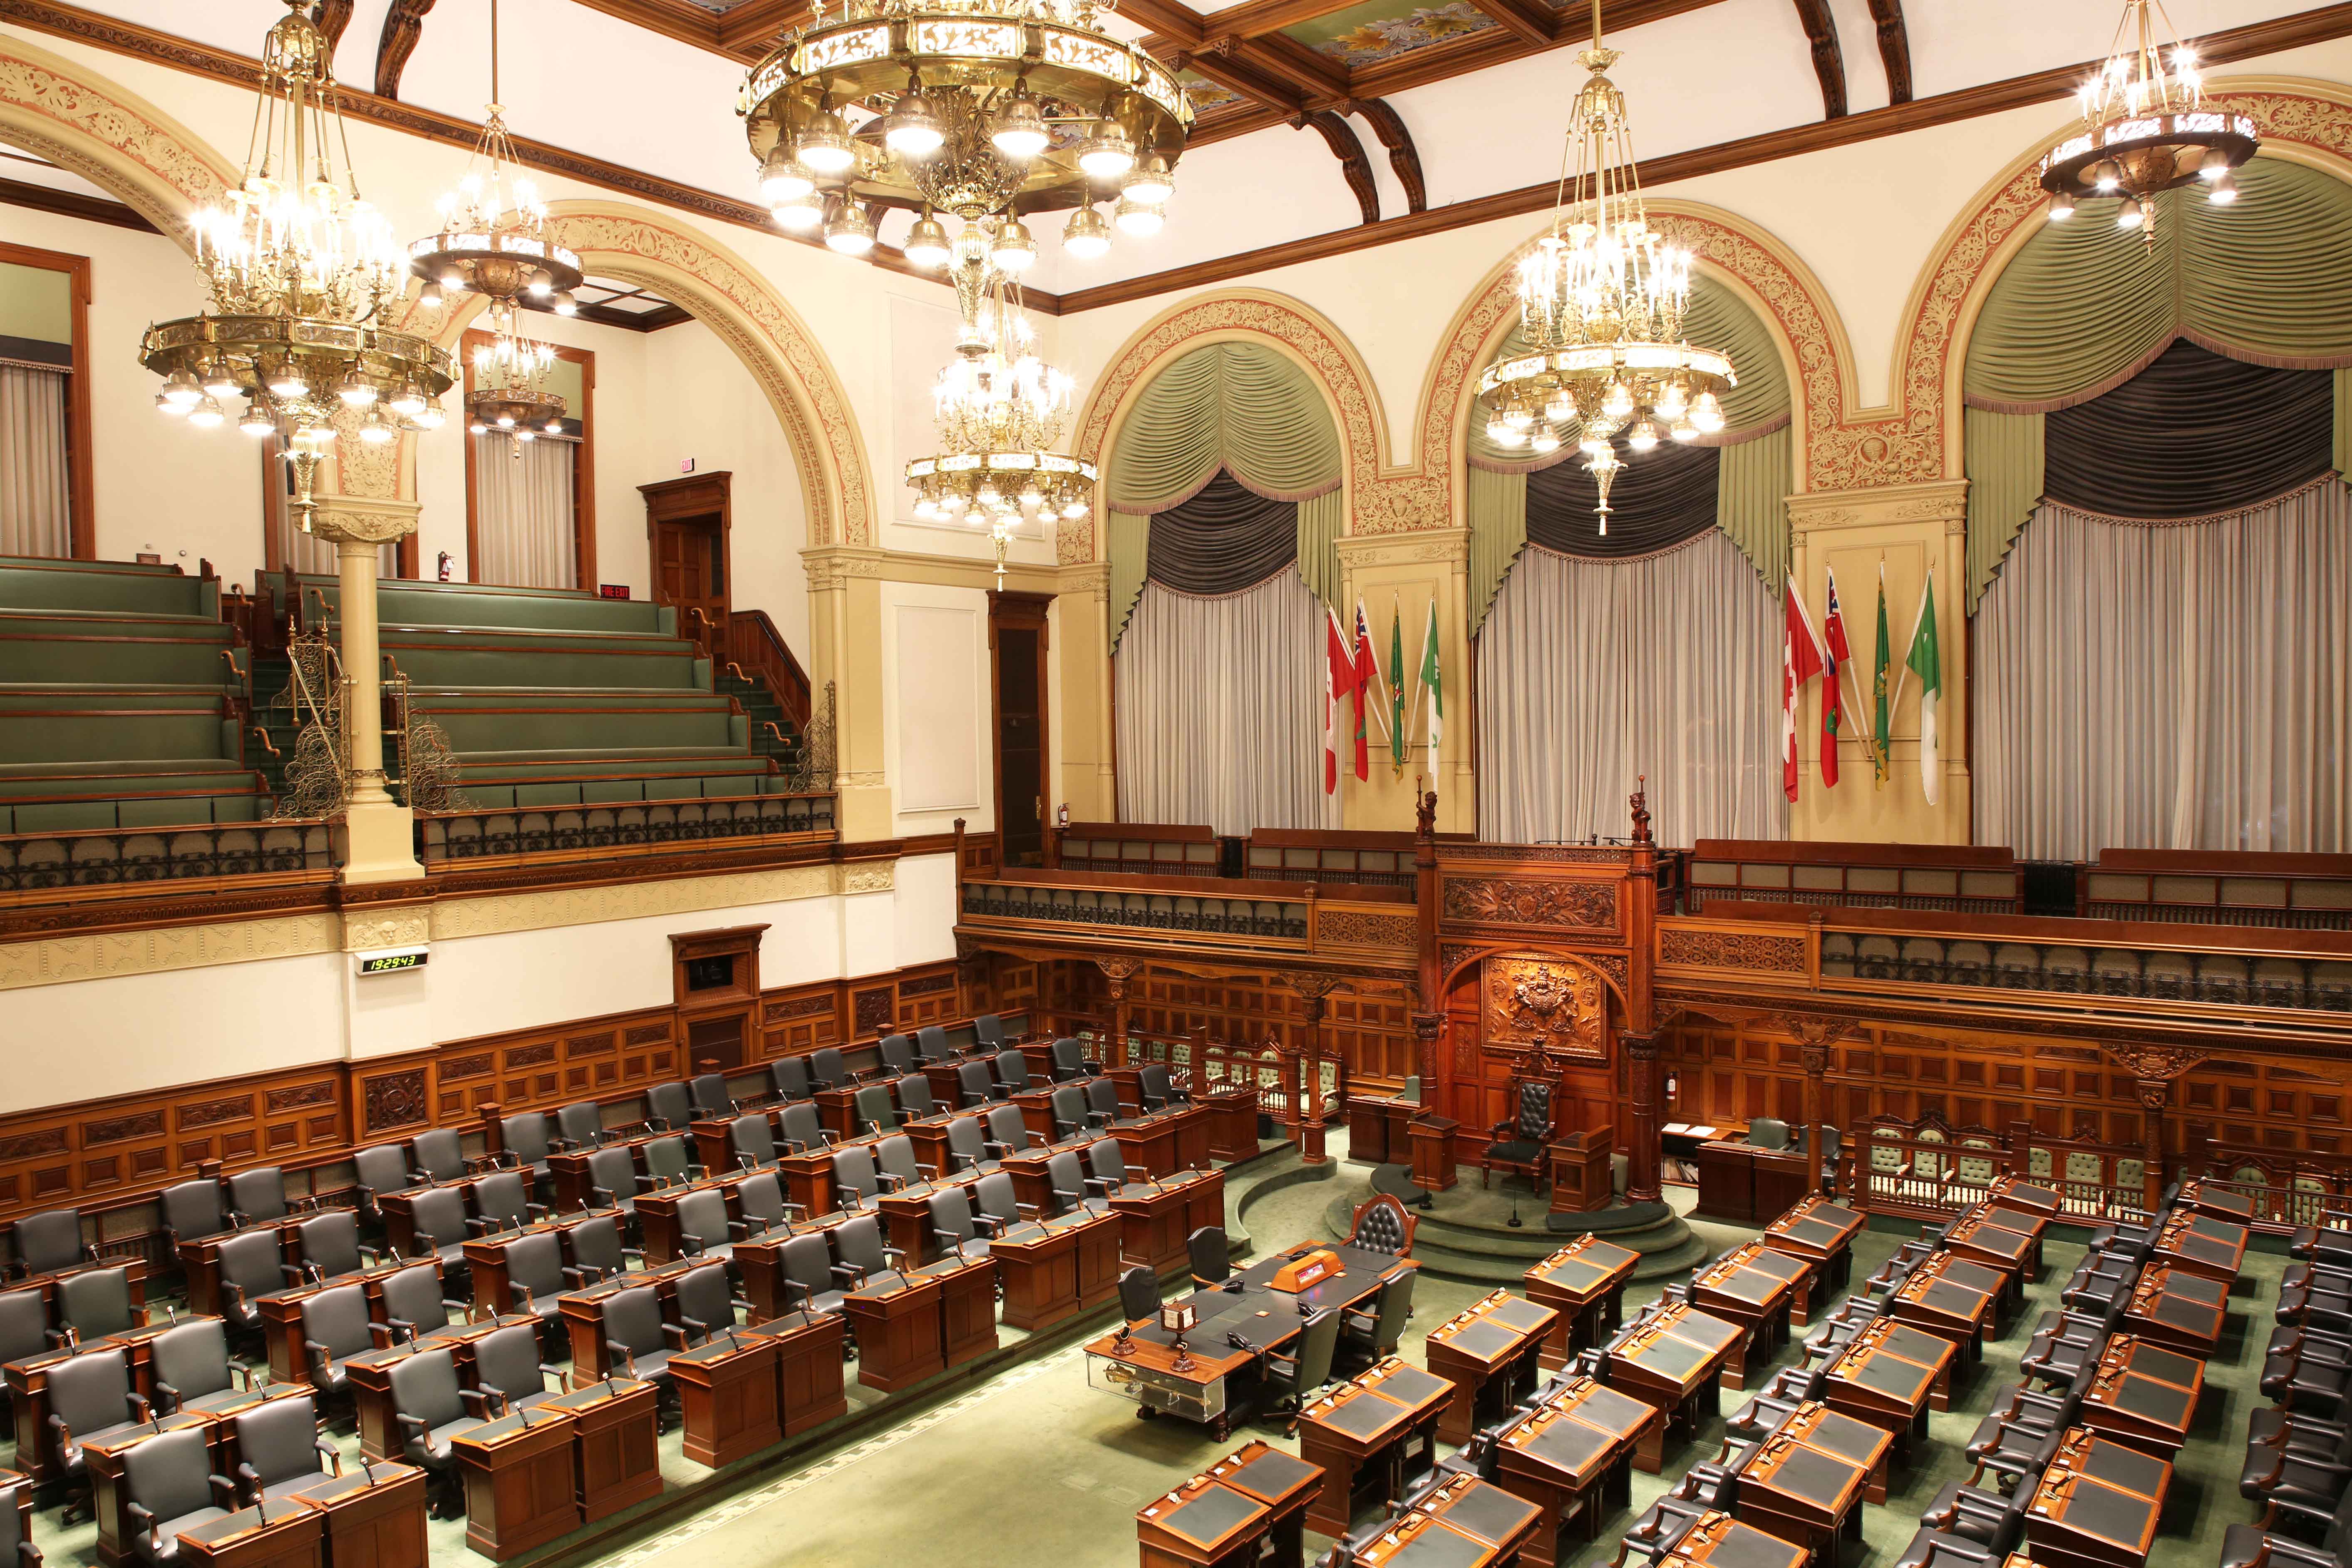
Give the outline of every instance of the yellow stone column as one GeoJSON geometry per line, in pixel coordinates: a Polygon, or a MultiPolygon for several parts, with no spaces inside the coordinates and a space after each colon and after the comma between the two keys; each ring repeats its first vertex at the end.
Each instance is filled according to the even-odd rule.
{"type": "Polygon", "coordinates": [[[826,545],[803,551],[811,603],[813,679],[820,697],[827,680],[835,684],[835,743],[837,833],[843,842],[876,841],[893,837],[892,801],[884,762],[886,697],[884,692],[880,602],[887,552],[868,546],[826,545]]]}
{"type": "Polygon", "coordinates": [[[1391,619],[1402,614],[1402,681],[1412,742],[1402,778],[1377,721],[1369,723],[1371,778],[1358,782],[1343,760],[1343,825],[1349,829],[1408,831],[1414,829],[1418,780],[1439,794],[1437,826],[1440,831],[1469,831],[1475,826],[1475,781],[1470,760],[1470,650],[1467,628],[1468,531],[1463,528],[1341,539],[1337,545],[1344,571],[1345,604],[1340,616],[1352,639],[1356,603],[1360,599],[1378,666],[1390,674],[1391,619]],[[1436,766],[1431,767],[1416,708],[1419,672],[1432,597],[1437,605],[1444,722],[1436,766]]]}
{"type": "Polygon", "coordinates": [[[1841,733],[1838,787],[1826,788],[1819,771],[1820,682],[1811,683],[1800,715],[1800,800],[1790,810],[1790,837],[1809,840],[1968,844],[1971,829],[1965,563],[1966,479],[1951,479],[1867,489],[1801,494],[1790,498],[1793,577],[1819,631],[1828,614],[1828,577],[1834,570],[1852,662],[1845,689],[1849,718],[1841,733]],[[1937,711],[1939,799],[1931,805],[1925,797],[1919,767],[1919,680],[1901,674],[1929,565],[1933,564],[1941,678],[1937,711]],[[1871,722],[1876,612],[1882,563],[1885,574],[1890,658],[1889,691],[1903,690],[1890,716],[1891,762],[1886,782],[1875,785],[1866,734],[1871,722]]]}
{"type": "Polygon", "coordinates": [[[1056,682],[1047,813],[1050,820],[1057,805],[1067,805],[1072,820],[1109,820],[1116,816],[1115,742],[1113,731],[1113,673],[1108,641],[1109,568],[1106,562],[1063,565],[1055,574],[1050,655],[1056,682]]]}
{"type": "Polygon", "coordinates": [[[339,601],[337,625],[347,691],[349,750],[341,880],[352,885],[420,879],[425,874],[414,853],[413,812],[394,801],[386,789],[382,718],[383,688],[378,631],[378,550],[415,531],[420,509],[416,501],[340,495],[320,498],[309,520],[309,531],[335,544],[338,560],[339,601]]]}

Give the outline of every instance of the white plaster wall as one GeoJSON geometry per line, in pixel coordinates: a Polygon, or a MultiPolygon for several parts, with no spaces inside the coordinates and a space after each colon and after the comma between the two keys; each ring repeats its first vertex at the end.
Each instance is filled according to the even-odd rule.
{"type": "Polygon", "coordinates": [[[6,1022],[8,1072],[0,1075],[0,1113],[336,1059],[342,1055],[341,954],[320,954],[82,981],[8,991],[0,1002],[6,1022]]]}
{"type": "Polygon", "coordinates": [[[952,927],[958,916],[958,885],[953,854],[900,859],[898,863],[893,914],[895,949],[898,966],[945,960],[956,956],[952,927]]]}
{"type": "Polygon", "coordinates": [[[89,257],[91,298],[89,314],[97,554],[121,561],[151,549],[193,575],[206,558],[226,580],[248,584],[264,561],[260,506],[262,462],[254,441],[227,424],[206,431],[159,413],[152,403],[160,382],[137,363],[140,339],[150,321],[201,309],[205,296],[185,252],[160,235],[9,205],[0,209],[0,242],[89,257]]]}
{"type": "Polygon", "coordinates": [[[881,584],[883,689],[886,695],[885,767],[895,795],[894,833],[904,836],[950,831],[958,816],[975,833],[994,826],[993,754],[989,731],[993,712],[986,594],[981,590],[888,583],[881,584]]]}

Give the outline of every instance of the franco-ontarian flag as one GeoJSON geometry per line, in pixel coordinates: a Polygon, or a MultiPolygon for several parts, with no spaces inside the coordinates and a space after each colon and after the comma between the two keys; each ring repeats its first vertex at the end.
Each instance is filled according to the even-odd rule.
{"type": "Polygon", "coordinates": [[[1940,693],[1940,661],[1933,594],[1933,567],[1929,567],[1917,617],[1906,657],[1906,670],[1922,680],[1919,717],[1919,757],[1924,797],[1931,805],[1937,804],[1939,789],[1937,710],[1940,693]]]}

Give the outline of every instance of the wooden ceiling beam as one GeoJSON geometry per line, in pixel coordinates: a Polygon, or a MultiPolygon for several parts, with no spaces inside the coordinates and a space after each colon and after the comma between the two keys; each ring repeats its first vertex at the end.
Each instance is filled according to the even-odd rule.
{"type": "Polygon", "coordinates": [[[1914,86],[1906,25],[1900,0],[1868,0],[1870,13],[1874,21],[1891,104],[1906,104],[1913,100],[1914,86]]]}
{"type": "Polygon", "coordinates": [[[1233,55],[1210,47],[1196,53],[1181,51],[1174,56],[1174,66],[1179,71],[1187,69],[1229,89],[1259,105],[1276,110],[1286,120],[1300,113],[1307,107],[1303,97],[1297,89],[1265,76],[1233,55]]]}
{"type": "Polygon", "coordinates": [[[1518,38],[1538,49],[1550,47],[1558,41],[1566,10],[1556,12],[1539,0],[1472,0],[1477,9],[1489,16],[1518,38]]]}
{"type": "Polygon", "coordinates": [[[749,0],[731,8],[719,18],[718,29],[719,51],[750,63],[766,56],[787,30],[803,25],[812,14],[806,0],[749,0]]]}
{"type": "Polygon", "coordinates": [[[1823,100],[1825,119],[1838,119],[1848,112],[1845,75],[1834,20],[1828,0],[1794,0],[1795,9],[1810,46],[1812,61],[1823,100]]]}
{"type": "MultiPolygon", "coordinates": [[[[1171,47],[1193,47],[1202,43],[1210,35],[1211,26],[1207,17],[1181,0],[1119,0],[1118,14],[1169,41],[1171,47]]],[[[1154,57],[1165,59],[1165,52],[1153,48],[1154,57]]]]}
{"type": "Polygon", "coordinates": [[[575,3],[685,43],[717,53],[727,53],[721,43],[719,17],[683,0],[575,0],[575,3]]]}
{"type": "Polygon", "coordinates": [[[1382,99],[1351,100],[1348,110],[1366,121],[1390,155],[1391,168],[1408,198],[1408,213],[1419,213],[1427,209],[1425,182],[1416,149],[1408,129],[1393,108],[1382,99]]]}
{"type": "Polygon", "coordinates": [[[1232,39],[1230,52],[1246,66],[1291,87],[1323,107],[1334,107],[1349,96],[1349,73],[1345,66],[1289,37],[1278,34],[1255,39],[1232,39]]]}
{"type": "Polygon", "coordinates": [[[385,16],[377,52],[373,89],[379,97],[397,100],[404,68],[419,43],[425,16],[432,11],[436,0],[394,0],[385,16]]]}

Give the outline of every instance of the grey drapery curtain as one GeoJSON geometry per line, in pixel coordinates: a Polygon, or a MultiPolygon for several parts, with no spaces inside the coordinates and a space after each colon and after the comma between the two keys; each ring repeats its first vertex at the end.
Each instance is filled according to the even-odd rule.
{"type": "Polygon", "coordinates": [[[1977,746],[1973,779],[1977,841],[2011,846],[2021,858],[2089,859],[2107,847],[2336,852],[2352,848],[2352,774],[2340,762],[2352,735],[2352,503],[2342,482],[2328,477],[2273,500],[2210,519],[2164,523],[2121,521],[2045,502],[2037,509],[1975,616],[1977,746]]]}
{"type": "MultiPolygon", "coordinates": [[[[1719,453],[1713,521],[1738,543],[1775,594],[1785,576],[1790,546],[1785,505],[1790,479],[1790,389],[1779,352],[1765,324],[1727,287],[1703,276],[1694,281],[1685,327],[1689,342],[1722,349],[1732,360],[1739,382],[1723,396],[1727,427],[1701,441],[1719,453]]],[[[1529,536],[1531,476],[1565,466],[1577,467],[1585,499],[1582,531],[1604,549],[1622,526],[1612,511],[1610,542],[1598,539],[1591,510],[1591,486],[1571,445],[1544,458],[1496,447],[1485,435],[1483,412],[1474,408],[1467,437],[1471,633],[1477,636],[1505,578],[1529,536]]],[[[1618,493],[1653,460],[1669,460],[1689,448],[1663,447],[1645,457],[1632,458],[1612,492],[1612,508],[1620,504],[1618,493]]],[[[1525,352],[1524,339],[1515,327],[1496,358],[1525,352]]]]}
{"type": "Polygon", "coordinates": [[[1117,648],[1148,572],[1152,516],[1190,501],[1223,471],[1242,489],[1265,500],[1296,502],[1296,554],[1300,574],[1318,595],[1336,605],[1341,579],[1336,545],[1344,526],[1342,447],[1327,404],[1306,370],[1270,346],[1237,341],[1206,345],[1177,359],[1153,378],[1119,429],[1103,471],[1111,574],[1111,643],[1117,648]]]}
{"type": "Polygon", "coordinates": [[[1184,595],[1154,581],[1144,585],[1115,664],[1118,805],[1122,821],[1207,824],[1221,833],[1244,834],[1255,828],[1339,827],[1338,796],[1321,793],[1320,763],[1324,696],[1323,605],[1296,574],[1283,570],[1244,592],[1211,597],[1184,595]]]}
{"type": "Polygon", "coordinates": [[[577,551],[574,529],[575,449],[572,442],[546,437],[518,445],[509,436],[487,434],[471,437],[475,442],[476,516],[478,558],[470,563],[470,576],[477,583],[521,587],[570,589],[576,585],[577,551]]]}
{"type": "MultiPolygon", "coordinates": [[[[2181,338],[2249,364],[2338,372],[2352,363],[2352,188],[2323,173],[2271,158],[2258,158],[2239,172],[2240,201],[2216,208],[2195,187],[2158,196],[2149,240],[2114,226],[2111,202],[2086,203],[2073,221],[2042,226],[1996,279],[1970,338],[1963,379],[1969,495],[1969,595],[1973,612],[2044,490],[2042,421],[2053,411],[2088,401],[2121,386],[2181,338]]],[[[2340,431],[2352,417],[2338,396],[2335,412],[2340,431]]],[[[2347,444],[2338,437],[2338,466],[2347,444]]]]}
{"type": "Polygon", "coordinates": [[[71,555],[69,447],[68,426],[68,373],[10,363],[0,364],[0,554],[62,558],[71,555]]]}
{"type": "Polygon", "coordinates": [[[1572,559],[1538,547],[1526,549],[1501,591],[1477,644],[1478,824],[1482,838],[1514,843],[1625,834],[1625,797],[1643,773],[1660,842],[1685,847],[1701,836],[1776,839],[1787,834],[1778,758],[1779,599],[1760,588],[1751,562],[1726,533],[1705,529],[1685,544],[1644,559],[1613,562],[1572,559]]]}
{"type": "Polygon", "coordinates": [[[1297,502],[1268,500],[1252,493],[1223,470],[1188,501],[1156,515],[1148,540],[1148,577],[1186,595],[1211,595],[1236,593],[1255,584],[1289,566],[1297,557],[1297,502]]]}

